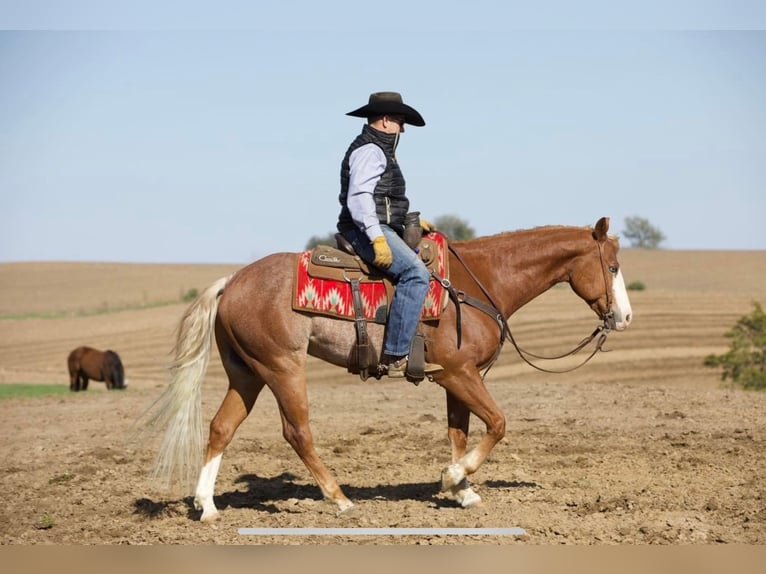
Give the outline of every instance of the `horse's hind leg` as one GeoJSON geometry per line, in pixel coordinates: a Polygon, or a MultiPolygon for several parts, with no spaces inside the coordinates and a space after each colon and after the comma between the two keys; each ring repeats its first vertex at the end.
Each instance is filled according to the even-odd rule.
{"type": "Polygon", "coordinates": [[[222,349],[220,354],[229,353],[223,361],[229,380],[229,388],[216,414],[210,424],[210,432],[204,462],[195,491],[194,504],[195,508],[202,511],[200,521],[214,521],[220,516],[214,502],[214,490],[223,452],[230,443],[237,429],[251,411],[265,383],[256,377],[233,353],[222,349]]]}
{"type": "Polygon", "coordinates": [[[305,464],[319,486],[325,498],[334,502],[341,513],[355,506],[341,490],[335,479],[319,457],[314,447],[312,434],[309,425],[308,400],[305,381],[301,365],[300,375],[283,375],[276,381],[270,387],[276,398],[279,407],[284,437],[305,464]]]}

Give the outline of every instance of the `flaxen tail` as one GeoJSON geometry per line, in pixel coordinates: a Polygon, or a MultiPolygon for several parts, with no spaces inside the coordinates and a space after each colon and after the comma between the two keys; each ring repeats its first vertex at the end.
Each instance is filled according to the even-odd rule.
{"type": "Polygon", "coordinates": [[[161,480],[163,486],[168,486],[177,479],[186,488],[193,488],[201,464],[203,452],[203,438],[201,414],[201,385],[207,369],[213,338],[219,299],[231,275],[219,279],[203,291],[187,309],[178,326],[176,342],[173,351],[174,359],[170,366],[171,383],[151,408],[146,424],[148,428],[165,429],[163,438],[153,469],[152,476],[161,480]]]}

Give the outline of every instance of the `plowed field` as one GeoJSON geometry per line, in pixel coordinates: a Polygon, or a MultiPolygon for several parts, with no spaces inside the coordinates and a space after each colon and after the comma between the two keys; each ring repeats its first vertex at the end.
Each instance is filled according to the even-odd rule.
{"type": "MultiPolygon", "coordinates": [[[[630,293],[635,319],[629,331],[611,334],[604,352],[571,374],[541,374],[523,363],[508,344],[486,381],[507,417],[508,434],[471,481],[485,503],[479,508],[462,510],[439,493],[440,470],[449,463],[444,394],[436,384],[361,380],[339,369],[311,360],[308,373],[312,424],[317,449],[357,508],[338,517],[282,436],[274,399],[265,391],[224,456],[215,494],[223,518],[215,524],[199,524],[188,493],[162,492],[148,478],[157,445],[131,441],[133,421],[162,393],[174,330],[186,304],[169,302],[236,269],[230,265],[145,265],[70,263],[0,263],[0,383],[67,384],[66,357],[79,344],[115,349],[123,359],[129,384],[125,391],[107,391],[95,381],[87,392],[0,400],[0,479],[4,496],[0,511],[0,544],[198,544],[202,543],[355,544],[766,544],[766,394],[722,387],[719,372],[703,366],[704,356],[727,350],[726,331],[758,301],[766,304],[766,252],[695,252],[623,250],[621,258],[627,282],[642,281],[647,289],[630,293]],[[237,529],[255,527],[522,527],[524,536],[247,537],[237,529]]],[[[565,287],[551,290],[512,317],[510,325],[519,344],[542,354],[567,351],[597,325],[591,311],[565,287]]],[[[215,357],[204,385],[203,408],[207,424],[220,403],[227,384],[215,357]]],[[[472,419],[471,445],[481,436],[482,424],[472,419]]]]}

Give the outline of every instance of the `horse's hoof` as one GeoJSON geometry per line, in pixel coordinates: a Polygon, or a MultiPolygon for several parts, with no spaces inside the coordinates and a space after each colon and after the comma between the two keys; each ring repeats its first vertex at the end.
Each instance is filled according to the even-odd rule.
{"type": "Polygon", "coordinates": [[[442,491],[452,490],[462,482],[465,478],[465,473],[462,467],[455,463],[443,469],[441,474],[442,488],[441,486],[442,491]]]}
{"type": "Polygon", "coordinates": [[[468,490],[462,492],[459,502],[462,508],[471,508],[483,506],[483,502],[481,498],[476,492],[469,488],[468,490]]]}
{"type": "Polygon", "coordinates": [[[335,516],[345,516],[353,513],[356,508],[353,502],[349,501],[343,501],[338,504],[338,509],[335,516]]]}
{"type": "Polygon", "coordinates": [[[207,523],[211,523],[220,520],[221,516],[218,511],[214,509],[215,510],[209,511],[204,511],[200,518],[200,522],[207,523]]]}

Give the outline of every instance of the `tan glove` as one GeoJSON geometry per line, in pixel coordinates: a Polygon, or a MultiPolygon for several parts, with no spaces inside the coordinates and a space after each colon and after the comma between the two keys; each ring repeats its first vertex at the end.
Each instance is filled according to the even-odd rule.
{"type": "Polygon", "coordinates": [[[379,267],[385,269],[391,266],[393,259],[392,251],[385,237],[381,235],[375,238],[372,243],[375,255],[374,264],[379,267]]]}
{"type": "Polygon", "coordinates": [[[430,222],[422,218],[420,218],[420,225],[423,230],[425,233],[429,233],[435,231],[436,231],[436,226],[430,222]]]}

